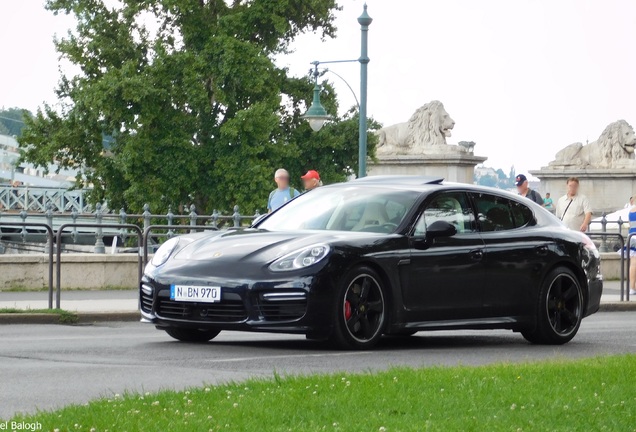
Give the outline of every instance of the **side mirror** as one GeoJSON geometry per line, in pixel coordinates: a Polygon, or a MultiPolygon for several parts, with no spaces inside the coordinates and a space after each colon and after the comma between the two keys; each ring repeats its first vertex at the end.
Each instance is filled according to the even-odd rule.
{"type": "Polygon", "coordinates": [[[414,248],[423,250],[428,248],[432,243],[435,238],[446,237],[452,237],[458,232],[455,226],[445,221],[440,220],[433,223],[427,228],[426,235],[413,237],[412,244],[414,248]]]}
{"type": "Polygon", "coordinates": [[[448,222],[442,220],[438,220],[430,225],[427,229],[427,236],[431,238],[446,237],[451,237],[458,233],[456,227],[448,222]]]}

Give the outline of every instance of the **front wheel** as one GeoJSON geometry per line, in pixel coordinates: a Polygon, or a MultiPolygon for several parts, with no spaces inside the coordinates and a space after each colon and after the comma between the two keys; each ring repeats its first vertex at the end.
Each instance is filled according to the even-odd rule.
{"type": "Polygon", "coordinates": [[[345,349],[368,349],[374,346],[382,335],[386,322],[387,317],[385,294],[379,275],[372,269],[366,266],[361,266],[350,270],[344,278],[335,303],[335,318],[334,329],[330,339],[337,347],[345,349]]]}
{"type": "Polygon", "coordinates": [[[567,343],[576,335],[580,326],[583,316],[584,303],[581,285],[574,273],[569,268],[559,267],[549,273],[541,287],[536,314],[536,326],[534,330],[521,332],[524,338],[532,343],[555,345],[567,343]]]}
{"type": "Polygon", "coordinates": [[[178,340],[183,342],[202,343],[207,342],[212,339],[216,337],[220,332],[220,330],[208,330],[194,329],[176,328],[172,327],[164,329],[168,335],[178,340]]]}

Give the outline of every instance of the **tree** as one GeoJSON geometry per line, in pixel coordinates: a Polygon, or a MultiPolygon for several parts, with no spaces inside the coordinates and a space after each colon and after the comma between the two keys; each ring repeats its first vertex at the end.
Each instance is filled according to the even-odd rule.
{"type": "Polygon", "coordinates": [[[33,116],[31,112],[25,109],[14,107],[15,108],[0,109],[0,134],[20,136],[25,125],[25,118],[30,118],[33,116]]]}
{"type": "MultiPolygon", "coordinates": [[[[357,169],[357,115],[349,114],[314,134],[300,117],[308,105],[313,86],[309,77],[295,78],[274,64],[274,56],[284,53],[297,35],[311,30],[325,38],[334,36],[335,0],[120,0],[118,7],[108,7],[103,0],[47,0],[47,8],[55,13],[74,14],[78,23],[74,33],[55,42],[57,51],[82,71],[77,76],[63,76],[57,91],[59,106],[45,106],[30,120],[20,141],[26,160],[42,167],[55,160],[63,167],[81,169],[80,182],[93,185],[92,201],[108,200],[111,208],[125,207],[130,211],[140,211],[145,202],[155,211],[177,210],[181,205],[195,204],[199,213],[228,210],[237,202],[244,214],[264,209],[269,190],[273,189],[273,171],[284,165],[296,177],[308,168],[318,169],[327,181],[341,181],[357,169]]],[[[327,83],[321,99],[330,112],[337,112],[336,95],[327,83]]],[[[375,140],[372,135],[370,147],[372,153],[375,140]]]]}

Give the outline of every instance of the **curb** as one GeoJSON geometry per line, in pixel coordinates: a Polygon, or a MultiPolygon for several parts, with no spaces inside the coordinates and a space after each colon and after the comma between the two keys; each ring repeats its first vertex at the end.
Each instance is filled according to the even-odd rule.
{"type": "Polygon", "coordinates": [[[624,301],[622,302],[609,302],[600,304],[599,312],[621,312],[636,311],[636,301],[624,301]]]}
{"type": "Polygon", "coordinates": [[[77,321],[70,323],[60,321],[60,315],[56,314],[40,313],[0,313],[0,324],[65,324],[69,325],[82,324],[89,324],[101,322],[132,322],[139,321],[141,318],[139,311],[131,311],[129,312],[79,312],[81,313],[70,312],[68,313],[77,317],[77,321]]]}

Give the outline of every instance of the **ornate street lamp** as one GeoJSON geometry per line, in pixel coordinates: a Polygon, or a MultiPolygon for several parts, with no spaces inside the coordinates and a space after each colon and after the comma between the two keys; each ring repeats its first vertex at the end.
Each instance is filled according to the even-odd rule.
{"type": "Polygon", "coordinates": [[[360,62],[360,92],[359,115],[359,152],[358,159],[359,165],[358,178],[366,177],[367,143],[367,67],[369,62],[368,53],[368,27],[372,23],[372,19],[367,12],[367,5],[364,4],[363,14],[358,19],[361,29],[361,54],[359,58],[355,60],[349,60],[327,61],[322,62],[316,61],[312,63],[315,67],[314,74],[315,81],[313,101],[311,106],[302,117],[308,120],[311,128],[315,131],[319,131],[327,120],[331,118],[323,107],[320,102],[320,87],[318,84],[318,65],[322,63],[360,62]]]}
{"type": "Polygon", "coordinates": [[[318,82],[318,62],[315,62],[315,69],[314,74],[315,84],[313,92],[313,99],[311,107],[308,110],[302,117],[308,121],[311,128],[316,132],[320,130],[326,121],[331,119],[327,112],[320,102],[320,92],[321,88],[318,82]]]}

